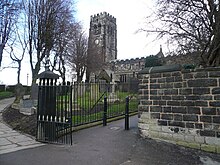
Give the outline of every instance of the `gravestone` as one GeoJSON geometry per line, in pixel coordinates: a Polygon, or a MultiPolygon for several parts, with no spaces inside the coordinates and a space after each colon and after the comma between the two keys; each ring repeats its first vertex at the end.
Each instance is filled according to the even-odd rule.
{"type": "Polygon", "coordinates": [[[16,103],[20,103],[20,100],[24,98],[23,97],[25,93],[25,91],[23,85],[19,83],[19,84],[16,85],[15,90],[15,94],[16,98],[14,102],[16,103]]]}
{"type": "Polygon", "coordinates": [[[33,106],[34,104],[33,100],[27,99],[23,99],[25,100],[21,100],[20,105],[20,107],[19,112],[25,115],[31,115],[36,113],[36,107],[33,106]]]}
{"type": "Polygon", "coordinates": [[[112,88],[111,89],[111,93],[109,94],[108,101],[111,102],[115,102],[119,101],[118,97],[115,92],[115,89],[116,83],[114,79],[113,78],[111,83],[110,83],[112,88]]]}
{"type": "Polygon", "coordinates": [[[21,85],[20,83],[16,85],[15,89],[14,93],[15,91],[15,98],[16,96],[14,103],[12,104],[12,108],[16,109],[20,109],[20,101],[22,100],[25,93],[24,86],[23,88],[22,83],[21,85]]]}
{"type": "Polygon", "coordinates": [[[37,106],[38,96],[38,85],[35,83],[33,83],[31,87],[31,96],[30,97],[33,103],[33,106],[36,107],[37,106]]]}

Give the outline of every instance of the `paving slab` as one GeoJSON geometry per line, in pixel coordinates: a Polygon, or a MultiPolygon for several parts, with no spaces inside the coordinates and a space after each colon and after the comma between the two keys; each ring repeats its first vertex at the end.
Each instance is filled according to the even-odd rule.
{"type": "Polygon", "coordinates": [[[0,155],[0,164],[7,165],[56,165],[60,164],[71,165],[192,165],[220,165],[220,155],[207,153],[199,150],[190,149],[174,145],[169,143],[157,141],[150,139],[144,139],[139,136],[139,132],[137,128],[137,116],[135,116],[130,118],[130,130],[126,131],[124,129],[124,120],[116,121],[108,124],[106,127],[98,126],[78,131],[72,134],[73,140],[73,145],[54,145],[52,144],[34,148],[22,150],[0,155]]]}
{"type": "Polygon", "coordinates": [[[12,129],[4,122],[2,118],[2,114],[3,110],[12,104],[14,100],[14,98],[10,98],[8,99],[0,100],[0,154],[3,154],[25,149],[30,148],[36,147],[44,145],[44,144],[37,142],[34,137],[24,134],[23,134],[12,129]]]}

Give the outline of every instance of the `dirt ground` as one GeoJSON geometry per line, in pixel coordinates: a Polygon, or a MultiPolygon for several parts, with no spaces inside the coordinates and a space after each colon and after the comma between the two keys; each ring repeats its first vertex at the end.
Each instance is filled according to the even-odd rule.
{"type": "Polygon", "coordinates": [[[24,115],[19,112],[19,111],[10,107],[11,108],[9,108],[2,113],[4,114],[2,114],[4,122],[6,122],[12,129],[23,132],[24,133],[29,134],[33,136],[37,136],[36,135],[37,117],[36,114],[28,116],[29,115],[24,115]]]}

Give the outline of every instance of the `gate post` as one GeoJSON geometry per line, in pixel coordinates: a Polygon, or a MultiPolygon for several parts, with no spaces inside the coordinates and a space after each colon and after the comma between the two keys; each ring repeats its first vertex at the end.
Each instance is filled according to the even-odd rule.
{"type": "Polygon", "coordinates": [[[40,103],[39,110],[39,114],[37,115],[41,115],[48,116],[50,119],[52,115],[53,119],[54,118],[56,114],[56,88],[54,88],[56,85],[57,80],[59,77],[60,76],[56,74],[51,71],[45,71],[41,73],[40,73],[38,77],[40,81],[40,88],[39,105],[40,103]]]}
{"type": "Polygon", "coordinates": [[[104,107],[103,120],[103,126],[106,126],[107,124],[107,98],[105,95],[104,100],[104,107]]]}
{"type": "Polygon", "coordinates": [[[38,103],[37,116],[38,120],[37,129],[37,140],[50,141],[54,141],[56,133],[55,130],[56,129],[52,123],[55,119],[56,113],[56,83],[59,76],[51,71],[47,70],[41,73],[40,73],[38,77],[40,82],[39,83],[38,103]]]}
{"type": "Polygon", "coordinates": [[[125,130],[129,130],[129,98],[127,95],[126,100],[125,113],[125,130]]]}

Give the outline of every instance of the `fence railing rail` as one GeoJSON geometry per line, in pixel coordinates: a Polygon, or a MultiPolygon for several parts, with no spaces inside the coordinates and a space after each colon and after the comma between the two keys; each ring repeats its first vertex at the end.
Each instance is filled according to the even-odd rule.
{"type": "Polygon", "coordinates": [[[126,97],[129,98],[129,112],[131,113],[137,111],[138,104],[137,93],[134,89],[128,89],[133,85],[127,85],[112,83],[114,84],[106,83],[80,83],[57,85],[46,83],[45,82],[39,85],[38,115],[38,126],[37,139],[40,141],[51,142],[55,142],[72,143],[72,138],[68,141],[66,140],[67,136],[62,137],[59,135],[64,135],[72,131],[72,127],[74,127],[99,121],[102,121],[104,115],[108,119],[120,116],[125,115],[126,97]],[[104,113],[104,106],[107,109],[104,113]],[[106,97],[106,102],[103,101],[106,97]]]}

